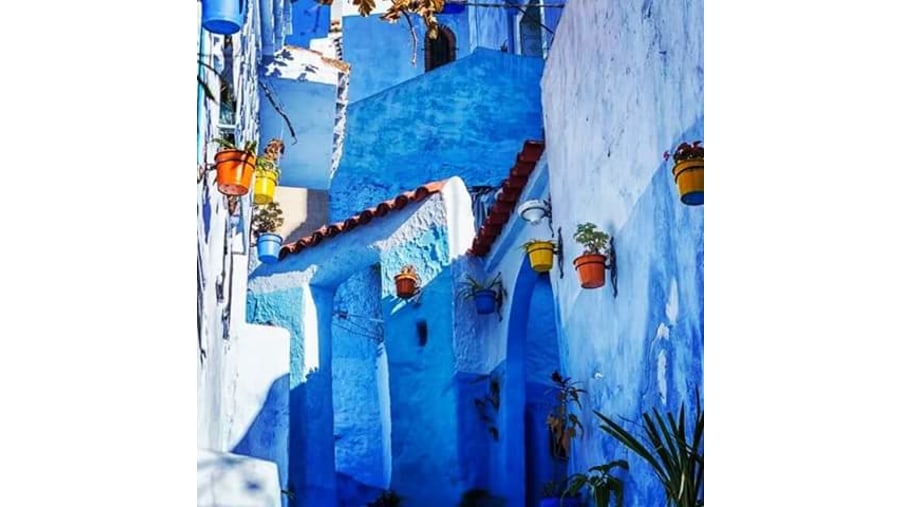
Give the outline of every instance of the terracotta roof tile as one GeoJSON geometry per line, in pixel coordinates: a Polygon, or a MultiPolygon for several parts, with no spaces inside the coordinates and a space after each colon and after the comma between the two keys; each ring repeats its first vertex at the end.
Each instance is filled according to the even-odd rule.
{"type": "Polygon", "coordinates": [[[411,191],[405,192],[395,197],[360,212],[344,221],[324,226],[297,241],[283,245],[279,254],[279,259],[283,259],[287,256],[315,246],[324,240],[367,224],[375,217],[381,217],[392,211],[402,209],[411,203],[421,201],[435,193],[440,192],[446,181],[427,183],[411,191]]]}
{"type": "Polygon", "coordinates": [[[545,146],[543,141],[530,140],[525,142],[522,149],[516,158],[516,163],[511,169],[508,177],[502,184],[497,199],[490,209],[469,250],[470,255],[481,257],[486,255],[510,218],[514,213],[515,206],[528,180],[543,152],[545,146]]]}

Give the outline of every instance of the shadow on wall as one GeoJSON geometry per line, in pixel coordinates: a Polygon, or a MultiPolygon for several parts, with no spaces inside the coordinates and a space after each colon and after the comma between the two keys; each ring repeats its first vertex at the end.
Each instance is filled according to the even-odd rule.
{"type": "Polygon", "coordinates": [[[231,452],[274,462],[278,465],[279,481],[283,489],[287,481],[287,451],[284,446],[288,439],[287,430],[283,423],[288,417],[288,403],[289,375],[283,375],[274,381],[269,389],[266,399],[257,415],[242,438],[234,447],[231,452]]]}

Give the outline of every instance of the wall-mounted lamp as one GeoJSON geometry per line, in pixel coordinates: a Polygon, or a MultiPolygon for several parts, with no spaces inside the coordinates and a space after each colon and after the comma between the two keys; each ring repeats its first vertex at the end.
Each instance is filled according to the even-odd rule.
{"type": "Polygon", "coordinates": [[[548,225],[553,235],[552,222],[552,210],[550,200],[535,199],[523,202],[518,208],[516,213],[531,225],[538,225],[544,218],[548,218],[548,225]]]}

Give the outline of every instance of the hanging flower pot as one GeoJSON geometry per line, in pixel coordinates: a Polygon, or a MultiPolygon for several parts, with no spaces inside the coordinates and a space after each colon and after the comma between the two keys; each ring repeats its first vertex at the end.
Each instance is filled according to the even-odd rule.
{"type": "Polygon", "coordinates": [[[528,254],[531,267],[537,272],[542,273],[551,271],[553,263],[553,256],[555,252],[554,243],[550,241],[533,240],[528,242],[523,246],[528,254]]]}
{"type": "Polygon", "coordinates": [[[253,214],[251,221],[251,231],[257,239],[257,253],[260,261],[267,264],[278,262],[280,248],[282,244],[283,238],[276,232],[283,224],[283,214],[277,201],[273,201],[263,205],[254,205],[253,214]]]}
{"type": "Polygon", "coordinates": [[[254,153],[256,143],[251,141],[246,144],[243,150],[237,148],[227,141],[219,139],[217,141],[224,147],[215,156],[215,162],[217,174],[217,187],[222,194],[232,196],[242,196],[248,193],[256,166],[256,157],[254,153]]]}
{"type": "MultiPolygon", "coordinates": [[[[703,177],[704,161],[704,151],[700,141],[696,141],[691,145],[683,142],[671,156],[675,164],[672,171],[679,191],[681,202],[687,205],[702,205],[704,201],[704,181],[703,177]]],[[[664,152],[664,159],[668,159],[670,153],[664,152]]]]}
{"type": "Polygon", "coordinates": [[[267,145],[258,161],[255,173],[254,186],[254,204],[266,204],[270,202],[274,199],[275,190],[280,177],[280,171],[277,164],[284,150],[284,144],[281,140],[276,138],[271,140],[267,145]]]}
{"type": "Polygon", "coordinates": [[[407,265],[401,268],[401,272],[394,277],[396,286],[396,294],[399,298],[408,299],[414,296],[418,293],[420,280],[415,270],[415,267],[411,265],[407,265]]]}
{"type": "Polygon", "coordinates": [[[573,261],[580,279],[581,287],[589,289],[600,288],[605,285],[606,264],[607,258],[605,254],[609,238],[607,233],[597,230],[595,224],[585,223],[577,226],[574,239],[585,247],[584,253],[573,261]]]}
{"type": "Polygon", "coordinates": [[[491,281],[482,281],[468,275],[463,287],[458,294],[463,300],[470,299],[474,300],[477,313],[482,315],[496,312],[499,304],[502,304],[503,296],[506,294],[502,284],[501,274],[499,272],[491,281]]]}
{"type": "Polygon", "coordinates": [[[224,35],[230,35],[240,31],[245,21],[247,0],[203,0],[202,26],[209,32],[224,35]]]}
{"type": "Polygon", "coordinates": [[[497,295],[494,291],[485,289],[476,292],[474,298],[477,314],[490,314],[496,312],[497,295]]]}
{"type": "Polygon", "coordinates": [[[257,241],[257,252],[259,260],[265,264],[269,264],[277,262],[279,258],[279,253],[283,240],[280,235],[273,233],[263,233],[258,236],[257,241]]]}

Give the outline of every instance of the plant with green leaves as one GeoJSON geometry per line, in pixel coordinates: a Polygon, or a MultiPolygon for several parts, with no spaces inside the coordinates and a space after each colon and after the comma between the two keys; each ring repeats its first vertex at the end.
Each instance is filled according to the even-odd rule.
{"type": "Polygon", "coordinates": [[[578,224],[574,238],[575,240],[583,245],[585,249],[584,254],[606,255],[608,247],[608,242],[610,238],[609,234],[601,230],[598,230],[595,224],[588,222],[589,223],[578,224]]]}
{"type": "Polygon", "coordinates": [[[667,497],[667,505],[678,507],[703,507],[703,435],[704,415],[698,390],[696,394],[696,404],[697,410],[693,419],[693,429],[689,430],[685,424],[685,404],[682,403],[677,419],[672,412],[667,412],[664,418],[657,409],[642,414],[642,431],[648,445],[609,418],[597,411],[593,412],[603,421],[600,427],[642,458],[650,465],[664,489],[667,497]]]}
{"type": "Polygon", "coordinates": [[[253,209],[253,215],[251,221],[251,232],[257,237],[262,234],[269,233],[275,233],[283,224],[284,220],[282,211],[277,201],[273,201],[267,204],[254,204],[253,209]]]}
{"type": "Polygon", "coordinates": [[[627,471],[629,467],[626,460],[615,460],[606,464],[590,467],[587,474],[579,473],[573,475],[568,478],[569,485],[564,492],[564,495],[574,496],[584,488],[588,488],[589,494],[596,507],[608,507],[612,494],[615,493],[616,507],[624,507],[624,482],[610,473],[615,468],[621,468],[627,471]]]}
{"type": "Polygon", "coordinates": [[[235,143],[227,139],[223,138],[215,138],[214,140],[222,149],[227,150],[234,150],[243,151],[247,153],[255,154],[256,148],[258,144],[256,140],[250,140],[246,141],[243,148],[239,148],[235,143]]]}
{"type": "Polygon", "coordinates": [[[572,496],[578,495],[567,493],[568,480],[565,476],[565,465],[570,456],[571,442],[578,434],[579,429],[583,435],[584,429],[577,414],[570,412],[569,404],[573,403],[581,410],[580,395],[587,391],[578,387],[578,383],[567,377],[563,377],[558,371],[554,371],[550,378],[555,387],[547,392],[553,396],[554,404],[546,420],[546,424],[551,434],[551,455],[556,458],[553,473],[554,479],[544,484],[542,495],[545,498],[572,496]]]}
{"type": "Polygon", "coordinates": [[[463,288],[459,292],[457,296],[463,300],[473,299],[479,291],[492,290],[498,295],[498,303],[501,294],[505,296],[506,292],[502,285],[501,273],[498,273],[491,281],[480,280],[470,275],[466,274],[466,280],[463,284],[463,288]]]}

